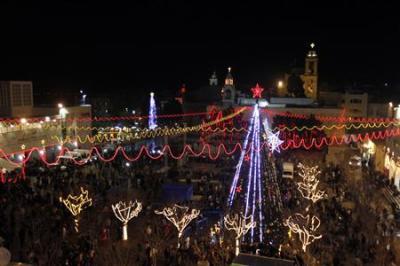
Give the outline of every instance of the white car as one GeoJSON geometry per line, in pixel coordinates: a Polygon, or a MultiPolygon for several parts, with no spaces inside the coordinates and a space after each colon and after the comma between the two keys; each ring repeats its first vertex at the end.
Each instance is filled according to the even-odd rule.
{"type": "Polygon", "coordinates": [[[293,179],[294,173],[294,164],[289,162],[284,162],[283,165],[283,172],[282,177],[284,178],[288,178],[293,179]]]}
{"type": "Polygon", "coordinates": [[[356,167],[361,167],[362,161],[360,160],[362,160],[360,156],[355,155],[351,157],[349,161],[349,166],[356,167]]]}

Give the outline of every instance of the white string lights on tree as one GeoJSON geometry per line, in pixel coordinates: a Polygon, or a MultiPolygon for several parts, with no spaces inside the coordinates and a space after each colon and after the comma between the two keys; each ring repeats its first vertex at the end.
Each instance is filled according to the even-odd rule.
{"type": "Polygon", "coordinates": [[[252,215],[245,217],[242,213],[241,215],[235,214],[234,216],[228,215],[225,216],[224,219],[225,228],[228,230],[231,230],[235,232],[236,246],[235,252],[236,256],[239,254],[240,250],[240,238],[246,234],[251,228],[255,228],[256,227],[256,223],[257,222],[253,221],[252,215]]]}
{"type": "Polygon", "coordinates": [[[314,242],[317,238],[318,239],[322,238],[322,235],[315,234],[320,225],[320,221],[318,217],[312,216],[310,220],[310,215],[303,216],[302,214],[296,213],[293,217],[291,216],[285,221],[285,225],[288,226],[291,231],[299,235],[299,238],[302,244],[302,250],[306,253],[307,246],[314,242]]]}
{"type": "Polygon", "coordinates": [[[299,167],[300,171],[299,172],[299,176],[302,177],[302,182],[297,182],[298,189],[303,197],[310,200],[314,203],[325,197],[325,192],[321,190],[318,189],[319,180],[318,180],[317,176],[321,173],[318,169],[318,166],[309,167],[299,163],[298,167],[299,167]]]}
{"type": "Polygon", "coordinates": [[[164,215],[167,220],[168,220],[177,228],[178,232],[178,249],[180,246],[180,239],[183,233],[183,232],[187,226],[191,221],[199,216],[200,212],[200,211],[196,209],[191,209],[193,210],[189,211],[189,207],[184,206],[180,206],[176,204],[172,207],[166,207],[161,211],[156,210],[155,213],[159,215],[164,215]]]}
{"type": "Polygon", "coordinates": [[[140,212],[142,209],[142,205],[140,202],[134,201],[136,202],[129,201],[128,203],[120,201],[114,205],[112,205],[113,212],[117,219],[118,219],[123,223],[122,238],[124,240],[128,240],[128,223],[132,218],[137,217],[140,212]]]}
{"type": "Polygon", "coordinates": [[[80,188],[81,192],[78,196],[74,196],[70,194],[69,194],[65,200],[61,196],[60,198],[60,202],[62,202],[71,213],[74,217],[75,227],[76,232],[79,232],[79,215],[83,209],[87,207],[92,205],[92,200],[88,195],[88,190],[84,190],[82,187],[80,188]]]}

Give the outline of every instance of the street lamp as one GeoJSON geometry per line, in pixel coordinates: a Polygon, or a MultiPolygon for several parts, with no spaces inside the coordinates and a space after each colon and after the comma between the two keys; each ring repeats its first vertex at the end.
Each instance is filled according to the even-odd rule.
{"type": "Polygon", "coordinates": [[[284,88],[283,87],[283,81],[281,80],[279,80],[277,84],[277,87],[280,89],[284,88]]]}
{"type": "Polygon", "coordinates": [[[59,112],[60,118],[65,119],[67,114],[69,113],[67,109],[63,107],[59,109],[59,112]]]}
{"type": "Polygon", "coordinates": [[[80,90],[81,98],[81,105],[85,105],[86,104],[86,100],[87,94],[85,94],[83,90],[80,90]]]}
{"type": "Polygon", "coordinates": [[[58,106],[59,110],[59,114],[61,126],[61,136],[63,140],[66,134],[66,130],[65,119],[68,113],[69,113],[67,109],[64,106],[63,108],[63,104],[59,103],[58,106]]]}

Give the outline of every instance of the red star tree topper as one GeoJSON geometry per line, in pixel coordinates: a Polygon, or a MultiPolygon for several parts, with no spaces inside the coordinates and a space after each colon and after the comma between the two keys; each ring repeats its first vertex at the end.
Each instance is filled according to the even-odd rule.
{"type": "Polygon", "coordinates": [[[257,82],[256,86],[251,89],[251,90],[253,94],[253,98],[260,98],[262,97],[262,93],[264,89],[265,88],[260,87],[258,83],[257,82]]]}

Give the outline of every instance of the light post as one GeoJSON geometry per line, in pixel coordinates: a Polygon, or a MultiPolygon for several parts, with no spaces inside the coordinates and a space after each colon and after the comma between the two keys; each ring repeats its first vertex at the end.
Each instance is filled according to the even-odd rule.
{"type": "Polygon", "coordinates": [[[283,96],[283,91],[282,91],[284,87],[284,82],[282,80],[278,80],[277,85],[277,89],[278,89],[277,93],[279,96],[283,96]]]}
{"type": "Polygon", "coordinates": [[[81,105],[86,105],[86,100],[87,94],[85,94],[83,90],[80,90],[81,99],[80,102],[81,100],[81,105]]]}
{"type": "Polygon", "coordinates": [[[63,105],[64,104],[60,103],[58,105],[59,111],[59,115],[61,126],[61,138],[63,141],[66,136],[67,131],[66,126],[66,117],[69,112],[68,111],[63,105]]]}
{"type": "Polygon", "coordinates": [[[393,118],[394,117],[394,113],[393,110],[394,112],[393,103],[391,102],[389,102],[388,107],[388,116],[389,118],[393,118]]]}

